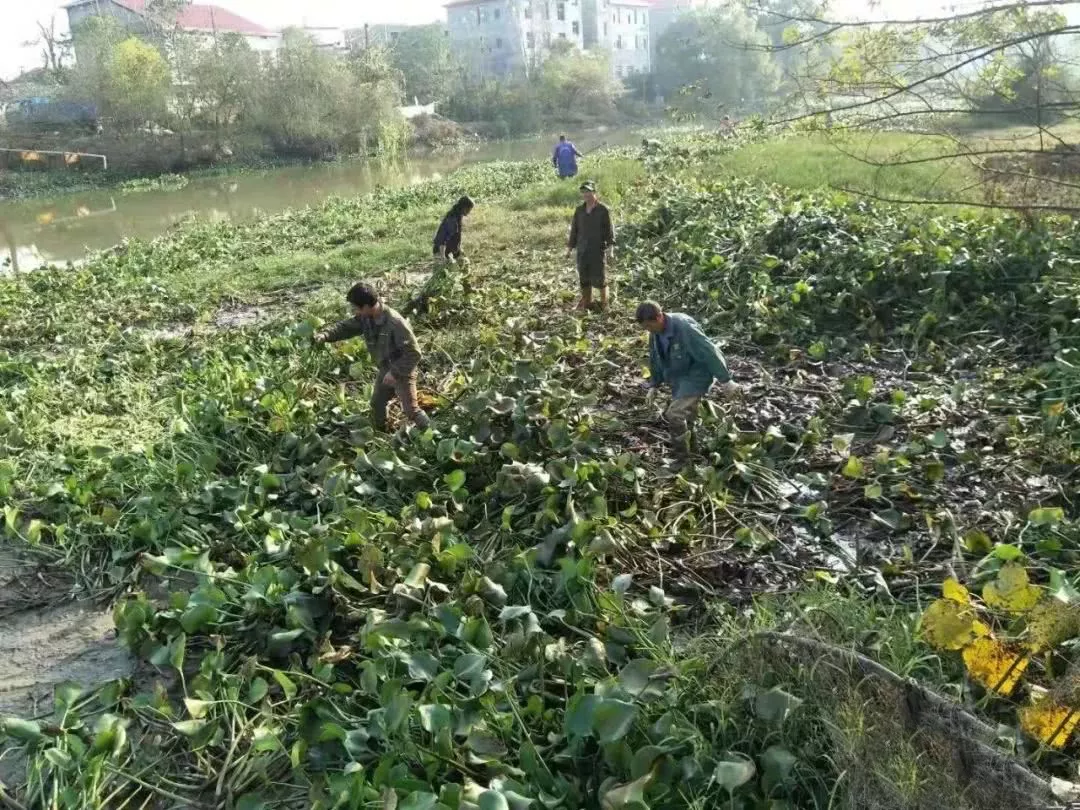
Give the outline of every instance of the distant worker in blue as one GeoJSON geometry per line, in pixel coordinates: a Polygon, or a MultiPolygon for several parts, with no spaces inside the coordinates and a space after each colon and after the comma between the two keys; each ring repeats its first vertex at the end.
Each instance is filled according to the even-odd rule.
{"type": "Polygon", "coordinates": [[[572,142],[568,141],[565,135],[560,135],[559,141],[554,150],[552,161],[558,172],[560,178],[565,179],[575,177],[578,171],[577,158],[584,157],[576,148],[572,142]]]}

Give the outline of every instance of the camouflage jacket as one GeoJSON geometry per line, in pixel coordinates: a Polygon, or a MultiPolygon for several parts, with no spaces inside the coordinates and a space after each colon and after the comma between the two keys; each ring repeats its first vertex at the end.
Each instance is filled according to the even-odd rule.
{"type": "Polygon", "coordinates": [[[404,379],[414,375],[422,355],[409,322],[392,308],[384,307],[380,315],[374,318],[353,317],[339,322],[326,333],[326,342],[336,342],[360,336],[364,338],[369,353],[373,361],[382,372],[389,371],[397,378],[404,379]]]}

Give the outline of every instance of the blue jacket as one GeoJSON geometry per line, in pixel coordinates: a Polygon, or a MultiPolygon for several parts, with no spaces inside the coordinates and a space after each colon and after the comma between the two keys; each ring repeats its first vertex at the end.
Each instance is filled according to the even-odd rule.
{"type": "Polygon", "coordinates": [[[650,372],[652,385],[657,386],[665,382],[671,386],[673,399],[706,395],[714,381],[727,382],[731,380],[724,356],[720,350],[701,329],[698,323],[690,316],[679,313],[665,313],[668,325],[664,333],[650,335],[650,372]],[[665,352],[661,347],[666,338],[667,344],[665,352]]]}
{"type": "Polygon", "coordinates": [[[565,142],[560,142],[555,148],[553,155],[553,163],[557,167],[560,177],[572,177],[576,175],[578,167],[576,158],[581,155],[576,148],[570,141],[565,142]]]}

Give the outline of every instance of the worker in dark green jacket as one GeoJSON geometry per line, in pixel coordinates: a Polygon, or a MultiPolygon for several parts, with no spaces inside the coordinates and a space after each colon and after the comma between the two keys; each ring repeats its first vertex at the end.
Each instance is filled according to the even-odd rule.
{"type": "Polygon", "coordinates": [[[659,304],[648,300],[639,305],[636,312],[636,321],[649,333],[650,367],[649,387],[655,389],[665,383],[672,389],[672,402],[664,414],[670,428],[673,450],[682,461],[690,454],[692,429],[701,400],[709,391],[715,380],[720,382],[725,395],[734,395],[740,390],[732,380],[723,354],[692,317],[681,313],[665,313],[659,304]]]}
{"type": "Polygon", "coordinates": [[[342,321],[315,336],[316,343],[331,343],[357,337],[363,337],[372,360],[378,369],[371,400],[372,422],[377,430],[385,430],[388,404],[395,396],[399,400],[406,417],[422,430],[430,424],[429,416],[419,407],[417,400],[417,369],[421,355],[415,336],[407,320],[391,308],[384,306],[371,286],[359,282],[351,288],[346,296],[354,311],[354,317],[342,321]]]}

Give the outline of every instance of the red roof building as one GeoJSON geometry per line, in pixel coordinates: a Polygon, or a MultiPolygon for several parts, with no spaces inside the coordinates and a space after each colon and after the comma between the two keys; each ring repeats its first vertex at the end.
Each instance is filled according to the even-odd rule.
{"type": "MultiPolygon", "coordinates": [[[[273,41],[280,39],[280,34],[217,5],[198,3],[189,3],[180,8],[176,16],[176,23],[182,30],[194,33],[236,33],[250,39],[273,41]]],[[[145,20],[147,0],[75,0],[65,7],[73,31],[79,22],[91,16],[112,16],[128,27],[134,27],[145,20]]]]}

